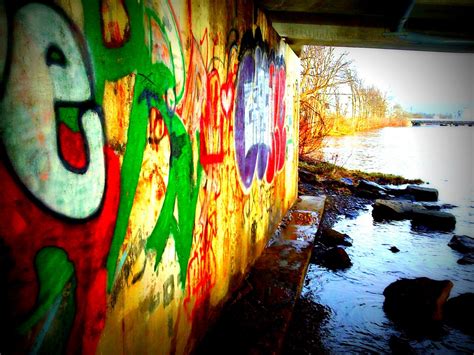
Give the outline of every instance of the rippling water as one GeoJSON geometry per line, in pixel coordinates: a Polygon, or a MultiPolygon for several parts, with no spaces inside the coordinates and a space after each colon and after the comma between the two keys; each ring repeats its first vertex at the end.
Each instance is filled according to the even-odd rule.
{"type": "MultiPolygon", "coordinates": [[[[391,335],[407,336],[386,318],[382,309],[384,288],[397,279],[426,276],[435,279],[448,279],[455,283],[450,296],[455,296],[465,292],[474,292],[474,266],[456,264],[461,254],[446,246],[454,233],[474,236],[474,128],[462,127],[408,127],[404,128],[388,128],[355,136],[330,138],[325,149],[325,159],[343,165],[347,168],[397,174],[410,178],[420,178],[439,190],[441,203],[448,203],[458,206],[448,211],[457,216],[456,231],[449,233],[417,230],[412,227],[410,221],[399,221],[387,223],[378,223],[373,221],[370,207],[354,219],[340,219],[333,228],[350,235],[353,239],[353,246],[346,249],[354,265],[346,271],[329,272],[318,266],[311,264],[303,293],[331,309],[331,315],[322,328],[323,342],[332,353],[389,353],[388,341],[391,335]],[[388,250],[393,244],[401,251],[395,254],[388,250]]],[[[436,338],[410,339],[410,346],[422,353],[474,353],[474,338],[445,325],[442,334],[436,338]]]]}

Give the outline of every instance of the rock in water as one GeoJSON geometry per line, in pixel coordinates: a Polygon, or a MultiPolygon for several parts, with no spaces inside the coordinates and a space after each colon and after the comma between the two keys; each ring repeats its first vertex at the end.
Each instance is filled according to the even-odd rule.
{"type": "Polygon", "coordinates": [[[352,246],[352,241],[350,237],[346,234],[341,233],[333,229],[329,228],[326,228],[322,230],[320,242],[327,246],[336,246],[340,245],[345,246],[352,246]]]}
{"type": "Polygon", "coordinates": [[[448,244],[451,248],[458,251],[462,253],[465,253],[474,252],[474,238],[464,235],[454,235],[448,244]]]}
{"type": "Polygon", "coordinates": [[[349,187],[353,187],[354,185],[354,183],[352,179],[350,178],[344,177],[339,180],[344,184],[349,187]]]}
{"type": "Polygon", "coordinates": [[[422,225],[434,229],[446,231],[450,231],[454,229],[456,224],[456,219],[454,215],[450,213],[438,211],[416,209],[412,211],[412,220],[414,225],[422,225]]]}
{"type": "Polygon", "coordinates": [[[386,193],[382,191],[378,192],[368,190],[358,189],[355,191],[355,195],[362,198],[373,200],[386,197],[387,195],[386,193]]]}
{"type": "Polygon", "coordinates": [[[357,186],[356,195],[361,197],[370,199],[374,199],[386,196],[387,192],[385,188],[377,183],[365,180],[360,180],[358,185],[357,186]]]}
{"type": "Polygon", "coordinates": [[[348,255],[343,248],[339,247],[334,247],[326,251],[323,256],[321,261],[321,265],[333,270],[350,268],[349,267],[353,265],[348,255]]]}
{"type": "Polygon", "coordinates": [[[315,174],[309,171],[301,169],[300,168],[298,174],[300,181],[310,183],[314,183],[315,181],[315,174]]]}
{"type": "Polygon", "coordinates": [[[474,253],[469,253],[465,255],[462,258],[457,261],[458,264],[465,265],[470,265],[474,264],[474,253]]]}
{"type": "Polygon", "coordinates": [[[453,286],[452,282],[448,280],[438,281],[424,277],[412,279],[401,279],[393,283],[386,287],[383,293],[385,297],[383,308],[389,318],[396,321],[409,325],[428,323],[432,321],[440,321],[443,317],[443,306],[447,299],[453,286]]]}
{"type": "Polygon", "coordinates": [[[424,208],[409,201],[405,200],[389,200],[377,199],[373,207],[372,215],[374,219],[378,221],[387,220],[398,220],[407,219],[411,217],[414,210],[421,210],[424,208]]]}
{"type": "Polygon", "coordinates": [[[438,190],[431,188],[423,187],[415,185],[408,185],[406,189],[406,193],[413,196],[414,197],[416,201],[437,201],[438,199],[438,190]]]}
{"type": "Polygon", "coordinates": [[[360,180],[358,185],[357,188],[360,189],[375,192],[379,192],[381,191],[386,192],[386,188],[374,182],[369,181],[365,180],[360,180]]]}
{"type": "Polygon", "coordinates": [[[315,242],[312,252],[310,262],[314,264],[321,265],[325,255],[328,249],[325,245],[319,242],[315,242]]]}
{"type": "Polygon", "coordinates": [[[450,299],[446,302],[446,304],[444,308],[446,321],[452,326],[460,329],[469,334],[474,335],[474,293],[466,293],[450,299]]]}

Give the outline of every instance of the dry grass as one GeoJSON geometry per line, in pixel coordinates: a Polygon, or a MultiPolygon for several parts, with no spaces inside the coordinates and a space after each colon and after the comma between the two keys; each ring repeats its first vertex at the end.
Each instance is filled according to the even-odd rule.
{"type": "Polygon", "coordinates": [[[358,170],[352,170],[344,168],[334,164],[323,161],[320,161],[308,158],[304,158],[299,160],[299,168],[314,174],[319,181],[326,180],[333,180],[338,181],[342,178],[351,178],[355,183],[362,179],[375,182],[379,184],[401,185],[404,184],[420,184],[424,182],[419,179],[407,179],[401,176],[389,174],[377,173],[369,173],[358,170]]]}

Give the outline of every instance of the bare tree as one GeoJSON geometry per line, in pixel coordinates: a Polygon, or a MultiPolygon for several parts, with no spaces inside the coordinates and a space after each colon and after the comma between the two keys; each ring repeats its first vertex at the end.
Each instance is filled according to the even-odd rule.
{"type": "Polygon", "coordinates": [[[389,103],[385,93],[372,86],[366,86],[352,66],[352,62],[348,58],[348,53],[336,54],[334,48],[330,47],[310,46],[305,46],[300,57],[302,66],[300,104],[300,135],[299,152],[300,156],[314,155],[321,148],[324,137],[330,134],[344,134],[386,126],[403,124],[403,118],[399,110],[395,113],[389,115],[389,103]],[[399,118],[393,116],[398,114],[399,118]]]}
{"type": "Polygon", "coordinates": [[[351,63],[347,58],[347,53],[336,55],[333,47],[305,46],[300,57],[302,66],[300,105],[301,109],[300,118],[300,156],[310,155],[320,148],[323,137],[327,135],[334,126],[334,122],[330,122],[328,115],[329,108],[334,99],[338,87],[345,84],[349,84],[350,80],[346,74],[351,63]]]}

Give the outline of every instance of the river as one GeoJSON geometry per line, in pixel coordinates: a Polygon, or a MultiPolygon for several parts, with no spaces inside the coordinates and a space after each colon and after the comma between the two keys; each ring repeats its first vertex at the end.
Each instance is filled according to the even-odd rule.
{"type": "MultiPolygon", "coordinates": [[[[451,297],[467,292],[474,292],[474,265],[461,265],[456,262],[462,255],[447,246],[453,234],[466,234],[474,237],[474,128],[458,127],[423,126],[419,127],[387,128],[346,137],[332,137],[327,139],[324,153],[326,160],[351,169],[397,174],[409,178],[420,178],[426,182],[426,186],[438,188],[440,202],[457,206],[449,210],[457,219],[456,229],[450,233],[421,230],[412,227],[410,221],[398,221],[387,223],[373,222],[370,206],[354,218],[342,218],[334,225],[334,229],[350,235],[353,240],[353,246],[346,249],[353,263],[352,267],[344,271],[330,272],[319,266],[310,264],[302,294],[329,308],[331,316],[323,323],[321,331],[323,344],[331,353],[390,353],[388,341],[392,335],[407,337],[405,333],[387,318],[382,309],[384,288],[398,279],[426,276],[437,280],[450,279],[454,284],[451,297]],[[387,249],[394,244],[400,249],[400,253],[393,253],[387,249]]],[[[474,338],[447,326],[443,326],[443,334],[435,338],[425,337],[409,340],[410,345],[419,353],[474,353],[474,338]]]]}

